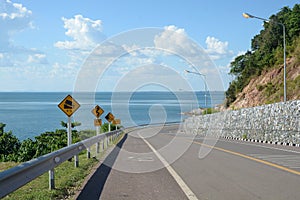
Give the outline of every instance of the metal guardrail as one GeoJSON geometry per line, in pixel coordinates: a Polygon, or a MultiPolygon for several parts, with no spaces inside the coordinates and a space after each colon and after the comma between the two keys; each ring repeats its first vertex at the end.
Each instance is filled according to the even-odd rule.
{"type": "MultiPolygon", "coordinates": [[[[50,153],[32,160],[28,161],[0,173],[0,198],[1,198],[14,191],[48,171],[50,177],[50,173],[55,167],[77,155],[82,151],[102,141],[108,143],[110,139],[111,141],[118,137],[122,133],[123,129],[119,129],[111,132],[101,134],[87,139],[71,145],[50,153]]],[[[49,179],[50,188],[52,183],[49,179]]]]}

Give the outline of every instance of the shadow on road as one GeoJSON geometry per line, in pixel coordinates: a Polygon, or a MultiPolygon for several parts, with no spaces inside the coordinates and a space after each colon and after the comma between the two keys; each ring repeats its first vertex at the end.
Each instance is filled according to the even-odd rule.
{"type": "Polygon", "coordinates": [[[120,141],[112,151],[106,158],[100,166],[95,172],[90,179],[86,184],[77,198],[79,200],[85,200],[89,199],[90,200],[99,199],[103,190],[106,181],[109,175],[111,170],[111,165],[112,167],[115,162],[117,157],[123,145],[127,138],[127,134],[125,134],[121,141],[120,141]]]}

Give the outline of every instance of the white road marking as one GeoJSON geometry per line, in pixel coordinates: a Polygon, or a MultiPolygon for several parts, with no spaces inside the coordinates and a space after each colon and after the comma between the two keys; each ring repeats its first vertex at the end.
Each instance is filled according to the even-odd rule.
{"type": "Polygon", "coordinates": [[[163,164],[168,171],[178,184],[179,186],[185,194],[189,200],[198,200],[198,198],[196,196],[183,180],[177,173],[169,164],[156,150],[149,142],[140,135],[140,136],[143,140],[155,154],[163,164]]]}
{"type": "Polygon", "coordinates": [[[149,162],[150,161],[154,161],[154,158],[150,156],[144,157],[138,157],[130,156],[129,155],[128,160],[133,161],[137,161],[141,162],[145,161],[149,162]]]}

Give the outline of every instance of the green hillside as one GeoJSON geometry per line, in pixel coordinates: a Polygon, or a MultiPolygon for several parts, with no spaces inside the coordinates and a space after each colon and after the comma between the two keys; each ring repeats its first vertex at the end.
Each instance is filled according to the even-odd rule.
{"type": "MultiPolygon", "coordinates": [[[[286,40],[287,74],[287,89],[288,93],[287,98],[289,100],[297,98],[300,96],[300,76],[293,76],[293,71],[299,71],[300,63],[300,4],[296,4],[293,8],[285,7],[281,9],[281,11],[276,14],[271,16],[269,22],[264,22],[264,27],[258,35],[254,36],[251,42],[251,51],[247,51],[245,54],[238,56],[231,62],[230,67],[231,67],[230,74],[235,76],[235,79],[231,82],[226,94],[226,100],[225,105],[227,108],[232,106],[238,98],[245,88],[252,80],[264,75],[273,70],[282,71],[283,65],[283,26],[277,23],[281,23],[285,25],[286,40]]],[[[283,96],[283,76],[275,76],[273,81],[252,87],[260,92],[263,98],[261,98],[263,102],[257,102],[257,104],[270,103],[282,101],[281,97],[283,96]]]]}

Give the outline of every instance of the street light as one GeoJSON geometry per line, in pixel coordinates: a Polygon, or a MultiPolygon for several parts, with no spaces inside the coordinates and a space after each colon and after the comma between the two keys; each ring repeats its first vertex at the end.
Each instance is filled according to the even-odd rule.
{"type": "Polygon", "coordinates": [[[201,73],[196,72],[187,70],[183,70],[185,71],[183,72],[190,73],[194,74],[199,75],[204,77],[203,81],[204,79],[205,89],[205,96],[204,94],[205,100],[205,106],[207,109],[207,88],[206,79],[206,75],[201,73]]]}
{"type": "MultiPolygon", "coordinates": [[[[286,103],[286,47],[285,30],[285,25],[282,23],[272,20],[271,21],[271,22],[273,22],[277,24],[282,26],[283,30],[283,40],[284,56],[284,103],[286,103]]],[[[254,18],[262,20],[266,22],[270,22],[270,21],[270,20],[255,16],[252,15],[248,13],[242,13],[243,17],[248,18],[254,18]]]]}

